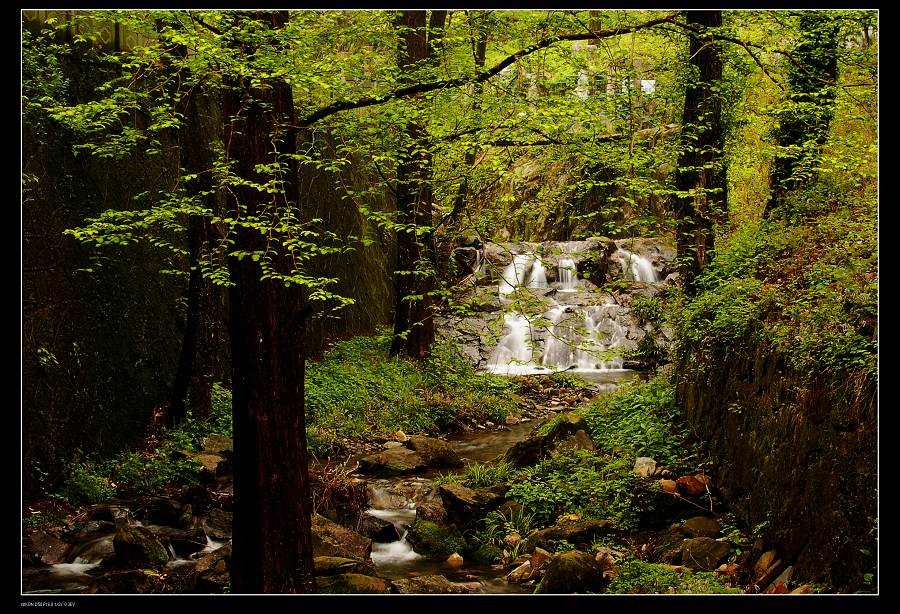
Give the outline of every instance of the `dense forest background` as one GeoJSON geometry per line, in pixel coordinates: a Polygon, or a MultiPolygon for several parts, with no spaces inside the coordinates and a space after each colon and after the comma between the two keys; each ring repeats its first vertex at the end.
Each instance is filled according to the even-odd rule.
{"type": "MultiPolygon", "coordinates": [[[[455,290],[462,273],[454,248],[494,241],[565,241],[595,237],[665,237],[678,247],[677,284],[666,305],[677,340],[669,354],[678,401],[710,454],[719,459],[748,520],[796,555],[816,542],[816,556],[853,562],[827,577],[837,586],[858,585],[871,568],[876,519],[878,324],[878,12],[865,10],[829,11],[484,10],[251,12],[161,11],[24,11],[22,26],[22,467],[24,504],[61,491],[94,465],[138,446],[152,430],[215,415],[224,389],[233,395],[235,448],[248,451],[234,478],[258,494],[257,465],[300,456],[296,476],[306,473],[307,450],[337,449],[313,414],[304,422],[304,367],[340,340],[391,328],[389,354],[427,363],[435,342],[433,315],[473,309],[455,290]],[[848,504],[827,521],[809,515],[827,490],[848,504]],[[822,535],[837,518],[853,517],[852,541],[822,535]],[[780,484],[789,472],[794,477],[783,502],[753,483],[780,484]],[[807,473],[790,472],[801,456],[807,473]]],[[[302,494],[272,502],[280,514],[309,515],[302,494]]],[[[266,507],[235,521],[235,531],[277,512],[266,507]]],[[[246,560],[266,556],[269,534],[246,560]]],[[[285,488],[306,478],[283,475],[285,488]]]]}

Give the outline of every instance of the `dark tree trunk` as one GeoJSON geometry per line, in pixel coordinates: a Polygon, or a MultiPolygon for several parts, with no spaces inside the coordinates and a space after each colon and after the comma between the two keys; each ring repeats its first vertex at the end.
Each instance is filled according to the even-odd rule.
{"type": "MultiPolygon", "coordinates": [[[[714,224],[727,216],[726,174],[723,159],[724,135],[721,119],[721,99],[717,89],[722,77],[722,62],[717,45],[710,36],[692,34],[690,40],[690,62],[695,72],[694,79],[687,89],[682,121],[682,152],[679,157],[676,175],[676,187],[681,193],[691,192],[675,198],[679,271],[685,288],[692,293],[696,276],[712,259],[714,251],[714,224]]],[[[711,28],[722,26],[722,11],[687,11],[687,21],[690,25],[711,28]]]]}
{"type": "Polygon", "coordinates": [[[799,17],[800,41],[792,53],[795,63],[789,65],[788,73],[791,92],[787,103],[778,115],[777,141],[782,150],[776,155],[770,180],[770,194],[763,216],[768,218],[773,210],[785,204],[785,199],[793,190],[813,182],[817,174],[815,170],[820,158],[821,150],[827,139],[831,120],[834,114],[834,101],[836,96],[838,36],[838,22],[825,11],[806,11],[799,17]]]}
{"type": "MultiPolygon", "coordinates": [[[[295,593],[315,591],[310,525],[311,515],[304,413],[304,302],[299,287],[273,279],[263,280],[259,261],[231,256],[230,325],[233,373],[234,465],[233,552],[231,566],[232,591],[236,593],[295,593]]],[[[224,103],[226,158],[233,163],[233,172],[243,179],[263,183],[272,177],[258,174],[255,165],[275,163],[277,153],[290,154],[295,150],[292,138],[285,138],[287,127],[295,122],[291,88],[281,80],[271,80],[261,86],[234,80],[226,85],[224,103]]],[[[257,216],[281,220],[296,214],[298,191],[296,165],[292,160],[278,159],[285,166],[284,193],[274,198],[249,186],[232,186],[228,198],[229,215],[249,221],[257,216]]],[[[265,233],[240,225],[234,230],[234,250],[249,252],[272,248],[281,253],[270,265],[281,273],[290,273],[291,266],[280,245],[284,235],[277,229],[265,233]]],[[[282,13],[259,16],[279,28],[286,18],[282,13]]]]}
{"type": "MultiPolygon", "coordinates": [[[[394,334],[390,351],[391,356],[401,354],[419,360],[426,358],[434,339],[433,317],[436,261],[433,228],[430,145],[427,132],[417,119],[411,119],[406,123],[397,174],[398,244],[394,278],[395,298],[394,334]]],[[[423,65],[429,58],[425,11],[402,11],[398,21],[404,29],[398,51],[398,63],[408,83],[410,72],[423,65]]]]}

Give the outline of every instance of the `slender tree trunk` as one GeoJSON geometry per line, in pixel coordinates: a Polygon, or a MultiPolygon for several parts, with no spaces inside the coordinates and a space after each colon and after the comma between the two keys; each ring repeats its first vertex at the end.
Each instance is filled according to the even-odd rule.
{"type": "MultiPolygon", "coordinates": [[[[430,145],[426,130],[416,118],[406,122],[397,175],[397,197],[398,221],[401,226],[398,232],[397,260],[394,277],[395,299],[394,335],[390,351],[391,355],[403,354],[411,358],[425,359],[435,338],[433,321],[436,257],[433,230],[430,145]]],[[[422,66],[429,57],[425,11],[403,11],[398,21],[403,30],[398,51],[399,66],[406,74],[405,80],[409,82],[409,72],[422,66]]]]}
{"type": "Polygon", "coordinates": [[[811,184],[817,176],[815,169],[821,156],[821,150],[827,139],[831,120],[834,114],[834,101],[836,96],[838,35],[838,22],[825,11],[806,11],[800,17],[800,41],[792,53],[796,62],[789,65],[788,74],[791,91],[789,99],[778,115],[777,141],[782,150],[775,157],[770,183],[771,191],[763,215],[768,218],[774,210],[784,204],[787,196],[797,188],[811,184]]]}
{"type": "MultiPolygon", "coordinates": [[[[717,90],[722,78],[722,62],[717,45],[711,38],[701,35],[690,35],[690,63],[696,74],[686,93],[682,122],[682,152],[679,157],[676,178],[677,189],[684,194],[675,199],[679,271],[685,288],[692,293],[696,276],[711,261],[714,251],[714,224],[727,216],[727,189],[725,167],[723,161],[724,134],[721,118],[721,98],[717,90]]],[[[688,24],[707,28],[722,26],[722,11],[687,11],[688,24]]]]}
{"type": "MultiPolygon", "coordinates": [[[[288,593],[311,592],[315,590],[310,527],[311,512],[304,416],[304,361],[303,348],[305,309],[300,289],[272,279],[261,280],[262,266],[250,257],[230,257],[229,270],[233,284],[230,290],[230,326],[233,370],[234,466],[234,519],[233,523],[232,590],[237,593],[288,593]]],[[[238,177],[260,183],[271,178],[257,172],[254,166],[276,162],[275,149],[284,154],[294,153],[293,138],[285,138],[287,127],[295,122],[291,87],[278,79],[255,85],[248,80],[232,79],[226,86],[224,104],[226,156],[238,177]]],[[[285,193],[273,196],[244,185],[232,186],[228,199],[230,214],[243,220],[271,216],[275,221],[296,214],[298,197],[297,172],[295,162],[281,158],[285,193]]],[[[235,251],[253,252],[273,247],[280,252],[282,233],[271,222],[265,235],[257,229],[239,225],[234,231],[235,251]]],[[[255,17],[269,22],[275,28],[282,26],[287,17],[279,12],[255,17]]],[[[283,253],[270,264],[281,273],[289,273],[292,266],[283,253]]],[[[248,44],[240,51],[253,52],[248,44]]]]}

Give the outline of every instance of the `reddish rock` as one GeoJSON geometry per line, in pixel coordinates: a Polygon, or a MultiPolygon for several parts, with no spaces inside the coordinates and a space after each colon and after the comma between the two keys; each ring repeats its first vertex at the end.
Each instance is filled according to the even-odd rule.
{"type": "Polygon", "coordinates": [[[660,479],[658,482],[660,486],[665,492],[673,494],[677,494],[678,491],[676,482],[674,480],[666,479],[660,479]]]}
{"type": "Polygon", "coordinates": [[[803,585],[796,588],[789,593],[791,594],[809,594],[813,593],[813,588],[809,585],[803,585]]]}
{"type": "Polygon", "coordinates": [[[446,560],[446,564],[450,567],[455,569],[463,567],[464,563],[464,559],[461,555],[457,553],[452,553],[446,560]]]}
{"type": "Polygon", "coordinates": [[[678,491],[685,496],[697,496],[706,493],[706,484],[694,476],[681,476],[676,481],[676,486],[678,491]]]}
{"type": "Polygon", "coordinates": [[[758,578],[762,577],[775,561],[777,556],[777,551],[773,549],[763,553],[755,563],[753,569],[753,577],[758,578]]]}

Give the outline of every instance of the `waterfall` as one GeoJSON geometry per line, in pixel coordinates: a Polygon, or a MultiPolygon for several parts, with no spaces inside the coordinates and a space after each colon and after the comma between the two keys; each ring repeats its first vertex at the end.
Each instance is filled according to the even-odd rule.
{"type": "Polygon", "coordinates": [[[511,374],[521,372],[525,363],[531,363],[532,358],[531,337],[531,324],[528,318],[516,312],[505,314],[504,319],[505,328],[508,332],[502,337],[492,352],[488,362],[487,368],[490,372],[511,374]]]}
{"type": "Polygon", "coordinates": [[[658,281],[657,275],[656,271],[648,259],[621,248],[612,256],[621,263],[626,278],[633,281],[652,282],[658,281]]]}
{"type": "Polygon", "coordinates": [[[591,369],[606,370],[621,369],[623,364],[621,356],[609,356],[604,354],[621,345],[626,336],[626,329],[608,313],[608,305],[596,307],[585,314],[585,328],[588,334],[588,341],[579,348],[577,354],[578,369],[591,369]]]}
{"type": "Polygon", "coordinates": [[[510,294],[513,292],[516,286],[520,285],[526,281],[526,273],[532,265],[535,259],[534,255],[530,253],[513,255],[513,260],[504,270],[501,276],[501,281],[499,285],[499,294],[502,296],[510,294]]]}
{"type": "Polygon", "coordinates": [[[575,267],[574,260],[570,258],[560,258],[558,266],[559,270],[560,292],[575,292],[578,279],[577,275],[577,271],[575,267]]]}
{"type": "Polygon", "coordinates": [[[575,351],[579,341],[578,336],[578,323],[572,323],[576,318],[573,307],[565,305],[560,305],[548,311],[546,316],[550,321],[550,327],[548,336],[545,342],[545,348],[542,359],[542,365],[559,370],[568,368],[575,364],[575,351]]]}
{"type": "Polygon", "coordinates": [[[548,283],[546,277],[546,269],[541,259],[536,257],[533,262],[530,274],[528,278],[527,287],[532,288],[548,288],[548,283]]]}

